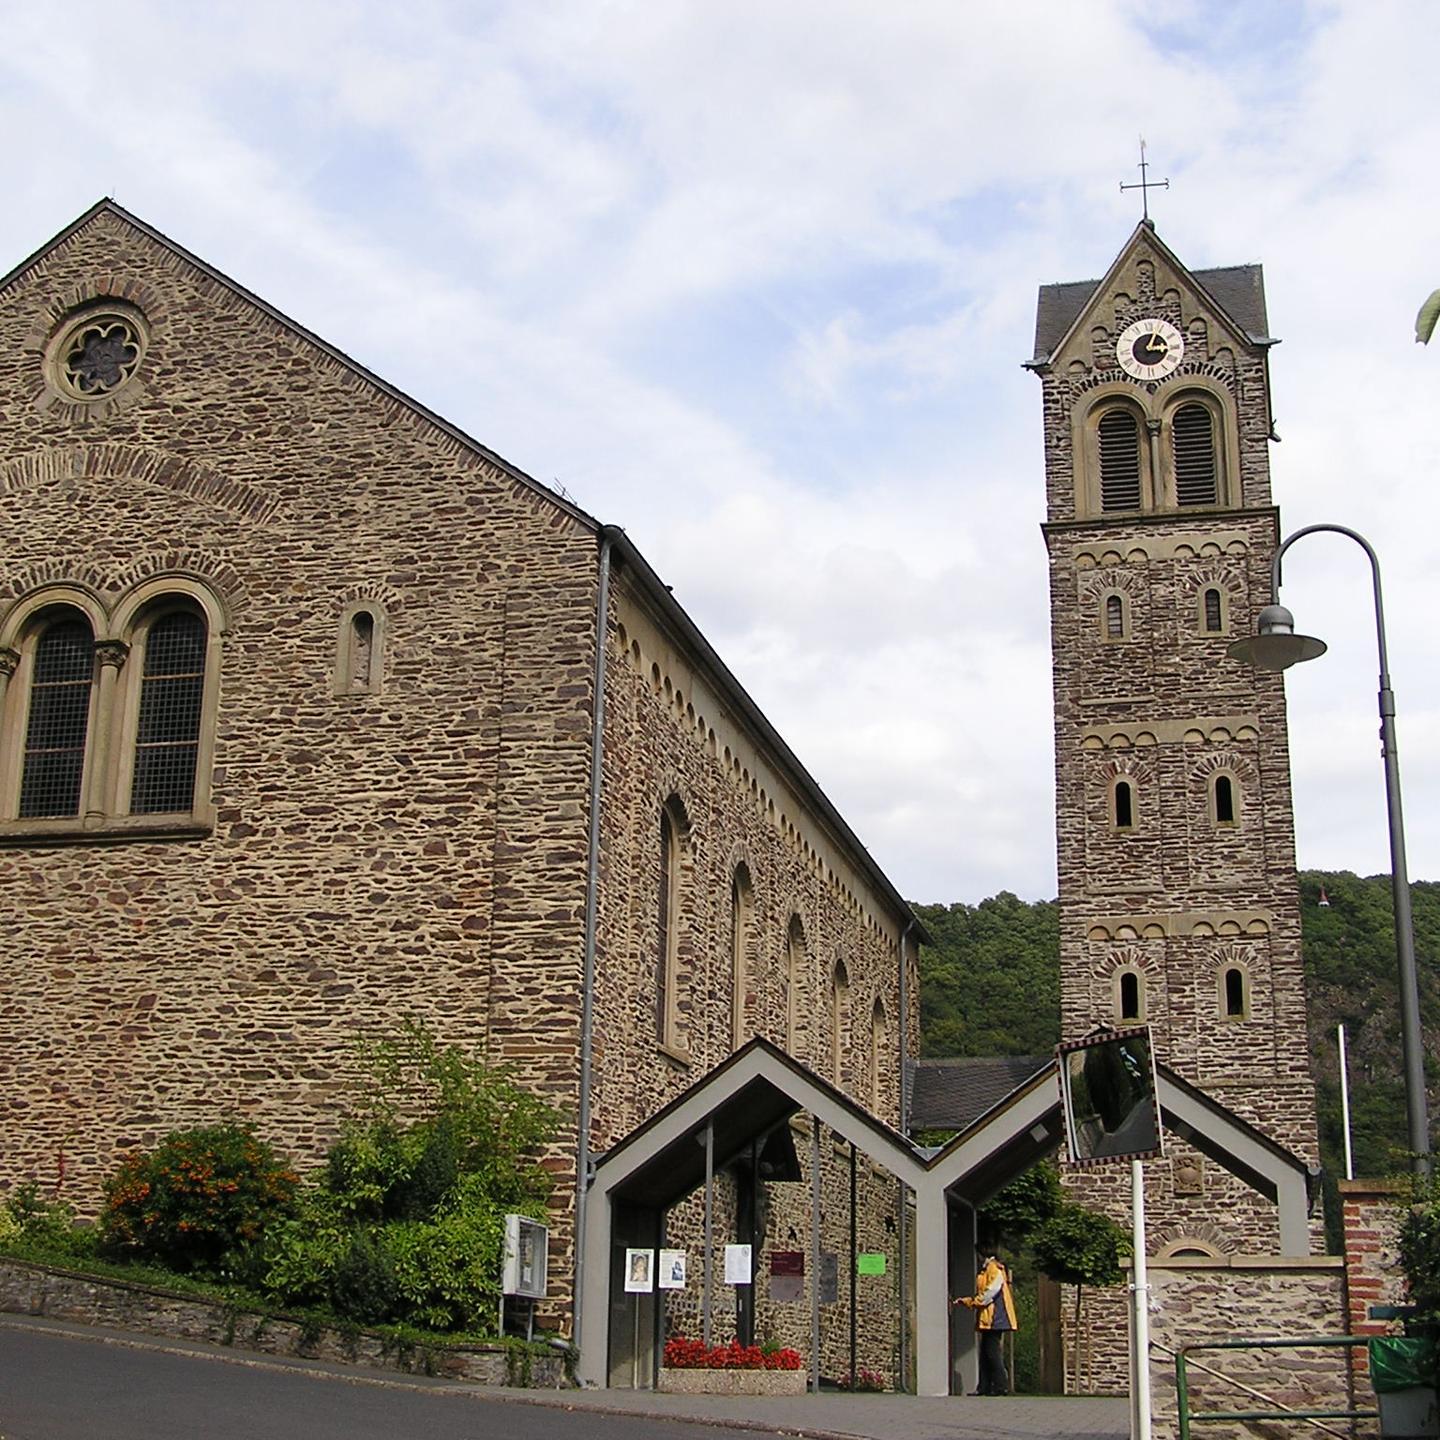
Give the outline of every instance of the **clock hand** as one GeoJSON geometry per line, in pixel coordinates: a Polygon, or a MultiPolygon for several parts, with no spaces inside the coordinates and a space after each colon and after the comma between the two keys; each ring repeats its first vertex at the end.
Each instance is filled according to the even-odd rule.
{"type": "Polygon", "coordinates": [[[1149,333],[1145,348],[1147,352],[1157,352],[1162,356],[1168,351],[1168,346],[1157,330],[1149,333]]]}

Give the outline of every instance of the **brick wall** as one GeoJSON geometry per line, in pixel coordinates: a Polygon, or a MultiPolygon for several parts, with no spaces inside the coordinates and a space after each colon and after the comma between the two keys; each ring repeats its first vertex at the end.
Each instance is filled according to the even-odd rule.
{"type": "MultiPolygon", "coordinates": [[[[1402,1332],[1396,1322],[1369,1319],[1371,1305],[1405,1305],[1408,1285],[1399,1264],[1399,1235],[1404,1216],[1405,1186],[1398,1182],[1341,1179],[1338,1184],[1343,1220],[1343,1241],[1346,1266],[1346,1302],[1349,1334],[1380,1335],[1402,1332]]],[[[1353,1352],[1357,1376],[1368,1375],[1368,1351],[1362,1347],[1353,1352]]]]}

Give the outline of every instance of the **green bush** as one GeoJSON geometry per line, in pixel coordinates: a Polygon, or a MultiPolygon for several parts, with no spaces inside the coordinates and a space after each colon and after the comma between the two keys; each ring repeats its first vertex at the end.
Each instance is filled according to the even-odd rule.
{"type": "Polygon", "coordinates": [[[228,1123],[169,1134],[152,1152],[131,1154],[105,1184],[100,1227],[102,1251],[113,1256],[151,1260],[181,1272],[219,1272],[240,1262],[248,1248],[260,1241],[267,1227],[293,1212],[299,1180],[293,1170],[247,1125],[228,1123]]]}
{"type": "Polygon", "coordinates": [[[77,1226],[73,1209],[63,1201],[43,1199],[38,1185],[32,1181],[19,1186],[0,1206],[0,1245],[12,1252],[60,1263],[76,1263],[95,1254],[96,1236],[92,1228],[77,1226]]]}
{"type": "Polygon", "coordinates": [[[455,1046],[441,1046],[424,1026],[411,1020],[386,1039],[365,1046],[356,1106],[296,1217],[271,1229],[253,1272],[261,1289],[284,1305],[322,1305],[353,1324],[397,1323],[429,1330],[472,1332],[490,1327],[497,1307],[505,1214],[513,1211],[541,1217],[551,1181],[535,1153],[553,1132],[556,1117],[546,1104],[515,1083],[507,1070],[490,1068],[455,1046]]]}

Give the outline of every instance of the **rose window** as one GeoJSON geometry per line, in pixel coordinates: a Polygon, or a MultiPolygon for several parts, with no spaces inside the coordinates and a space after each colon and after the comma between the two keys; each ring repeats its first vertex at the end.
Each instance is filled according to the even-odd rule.
{"type": "Polygon", "coordinates": [[[117,316],[102,316],[84,323],[73,332],[63,356],[64,377],[76,392],[87,397],[100,396],[116,389],[132,376],[139,362],[142,350],[139,337],[126,320],[117,316]]]}

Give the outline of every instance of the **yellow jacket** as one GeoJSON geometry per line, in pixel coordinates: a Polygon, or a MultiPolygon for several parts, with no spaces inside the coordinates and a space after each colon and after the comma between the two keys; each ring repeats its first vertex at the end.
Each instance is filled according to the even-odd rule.
{"type": "Polygon", "coordinates": [[[1014,1304],[1007,1269],[991,1255],[976,1277],[976,1291],[973,1297],[962,1297],[961,1303],[977,1311],[976,1326],[979,1330],[1002,1329],[1017,1330],[1014,1304]]]}

